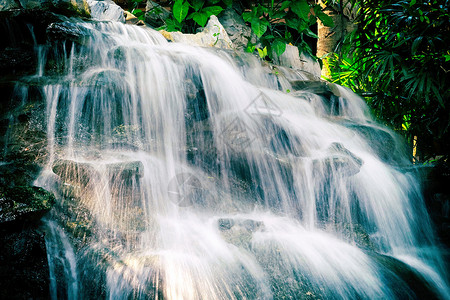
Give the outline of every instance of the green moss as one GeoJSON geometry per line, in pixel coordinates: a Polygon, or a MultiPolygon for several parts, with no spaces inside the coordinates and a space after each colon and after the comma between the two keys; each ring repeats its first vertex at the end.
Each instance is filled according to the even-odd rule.
{"type": "Polygon", "coordinates": [[[24,203],[29,209],[33,210],[50,209],[55,202],[55,198],[53,194],[39,187],[21,186],[6,189],[3,193],[5,198],[14,204],[15,208],[19,207],[23,207],[24,203]]]}

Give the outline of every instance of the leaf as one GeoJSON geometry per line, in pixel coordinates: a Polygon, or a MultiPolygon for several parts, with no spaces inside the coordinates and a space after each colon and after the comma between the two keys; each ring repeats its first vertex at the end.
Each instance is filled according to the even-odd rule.
{"type": "Polygon", "coordinates": [[[310,7],[307,1],[305,0],[298,0],[300,1],[295,1],[291,4],[291,8],[294,13],[300,18],[306,21],[309,19],[310,7]]]}
{"type": "Polygon", "coordinates": [[[254,16],[255,15],[251,12],[244,12],[243,14],[242,12],[242,17],[245,22],[250,22],[254,16]]]}
{"type": "Polygon", "coordinates": [[[193,0],[191,4],[191,6],[196,12],[200,10],[203,6],[204,5],[204,1],[202,0],[193,0]]]}
{"type": "Polygon", "coordinates": [[[230,7],[232,5],[233,1],[234,0],[223,0],[223,1],[227,7],[230,7]]]}
{"type": "Polygon", "coordinates": [[[170,32],[175,31],[181,31],[181,24],[176,19],[172,18],[167,18],[165,21],[166,24],[165,29],[170,32]]]}
{"type": "Polygon", "coordinates": [[[282,11],[283,11],[290,6],[292,1],[284,1],[281,6],[279,10],[282,11]]]}
{"type": "Polygon", "coordinates": [[[411,47],[411,54],[414,55],[416,54],[414,53],[416,53],[419,46],[423,39],[423,38],[424,37],[420,36],[416,38],[413,43],[411,47]]]}
{"type": "Polygon", "coordinates": [[[260,58],[264,58],[265,56],[263,50],[262,50],[259,48],[257,48],[258,53],[260,57],[260,58]]]}
{"type": "Polygon", "coordinates": [[[211,4],[216,4],[220,2],[220,0],[208,0],[207,2],[211,4]]]}
{"type": "Polygon", "coordinates": [[[307,24],[304,20],[295,18],[290,18],[286,19],[286,24],[287,26],[292,28],[298,31],[298,32],[302,32],[307,26],[307,24]]]}
{"type": "Polygon", "coordinates": [[[306,35],[311,37],[314,38],[318,39],[319,37],[313,32],[308,28],[304,28],[306,29],[303,31],[306,35]]]}
{"type": "Polygon", "coordinates": [[[199,26],[204,27],[206,24],[208,20],[208,17],[206,13],[202,12],[195,12],[191,14],[192,18],[199,26]]]}
{"type": "Polygon", "coordinates": [[[317,16],[321,22],[322,22],[324,26],[331,27],[335,26],[334,25],[334,22],[332,18],[322,11],[319,11],[317,15],[317,16]]]}
{"type": "Polygon", "coordinates": [[[189,4],[188,2],[184,2],[184,0],[176,0],[173,7],[173,14],[176,20],[180,23],[187,17],[188,12],[189,8],[189,4]]]}
{"type": "Polygon", "coordinates": [[[245,50],[247,52],[252,53],[254,52],[256,48],[254,44],[249,41],[245,50]]]}
{"type": "Polygon", "coordinates": [[[202,11],[206,13],[208,18],[212,15],[216,15],[216,16],[222,12],[223,10],[223,8],[219,6],[212,6],[208,7],[204,7],[202,11]]]}
{"type": "Polygon", "coordinates": [[[260,38],[267,30],[268,26],[267,21],[266,19],[266,23],[259,19],[255,18],[254,18],[251,23],[251,27],[256,36],[260,38]]]}
{"type": "Polygon", "coordinates": [[[282,55],[285,52],[286,48],[286,43],[284,41],[280,40],[275,40],[272,44],[271,46],[273,51],[275,52],[278,57],[282,55]]]}

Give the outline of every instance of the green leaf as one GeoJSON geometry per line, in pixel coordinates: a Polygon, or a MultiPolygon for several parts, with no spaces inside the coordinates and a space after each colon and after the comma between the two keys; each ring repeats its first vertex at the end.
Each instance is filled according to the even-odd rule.
{"type": "Polygon", "coordinates": [[[233,1],[234,0],[223,0],[223,3],[228,7],[230,7],[232,5],[233,1]]]}
{"type": "Polygon", "coordinates": [[[243,14],[242,12],[242,17],[245,22],[250,22],[254,16],[255,15],[251,12],[244,12],[243,14]]]}
{"type": "Polygon", "coordinates": [[[191,4],[191,6],[196,12],[200,10],[203,6],[204,5],[204,1],[202,0],[193,0],[191,4]]]}
{"type": "Polygon", "coordinates": [[[317,16],[321,22],[322,22],[324,26],[331,27],[335,26],[334,25],[333,19],[325,13],[323,11],[319,11],[317,14],[317,16]]]}
{"type": "Polygon", "coordinates": [[[308,28],[304,28],[306,29],[303,31],[306,35],[311,37],[314,38],[318,39],[319,37],[313,32],[308,28]]]}
{"type": "Polygon", "coordinates": [[[220,2],[220,0],[208,0],[207,2],[211,4],[216,4],[220,2]]]}
{"type": "Polygon", "coordinates": [[[257,48],[259,56],[260,56],[260,58],[264,59],[267,55],[267,47],[262,48],[264,49],[257,48]]]}
{"type": "Polygon", "coordinates": [[[164,29],[170,32],[175,31],[181,31],[181,23],[176,20],[177,19],[171,18],[169,18],[165,20],[166,25],[164,29]]]}
{"type": "Polygon", "coordinates": [[[412,44],[411,49],[411,54],[414,55],[415,55],[420,44],[423,39],[423,38],[424,37],[420,36],[416,38],[412,44]]]}
{"type": "Polygon", "coordinates": [[[258,36],[256,37],[261,37],[267,30],[269,24],[266,23],[268,23],[267,20],[264,19],[266,22],[260,19],[255,18],[253,19],[252,20],[251,25],[252,31],[258,36]]]}
{"type": "Polygon", "coordinates": [[[212,6],[208,7],[204,7],[202,11],[206,13],[208,18],[212,15],[216,15],[216,16],[222,12],[223,10],[223,8],[219,6],[212,6]]]}
{"type": "Polygon", "coordinates": [[[254,52],[256,48],[254,44],[249,41],[245,50],[247,52],[252,53],[254,52]]]}
{"type": "Polygon", "coordinates": [[[291,4],[291,8],[294,13],[300,18],[306,21],[310,20],[309,19],[310,7],[307,1],[305,0],[298,0],[300,1],[295,1],[291,4]]]}
{"type": "Polygon", "coordinates": [[[416,0],[411,0],[410,3],[410,7],[416,4],[416,0]]]}
{"type": "Polygon", "coordinates": [[[191,14],[192,18],[199,26],[204,27],[206,24],[208,20],[208,15],[202,11],[200,12],[195,12],[191,14]]]}
{"type": "Polygon", "coordinates": [[[282,11],[283,11],[290,6],[292,1],[284,1],[281,6],[279,10],[282,11]]]}
{"type": "Polygon", "coordinates": [[[287,26],[292,28],[298,31],[298,32],[302,32],[307,26],[307,24],[304,20],[295,18],[288,18],[290,19],[286,19],[286,24],[287,26]]]}
{"type": "Polygon", "coordinates": [[[282,55],[285,52],[286,48],[286,43],[284,41],[280,40],[275,40],[272,44],[271,46],[273,51],[275,52],[278,57],[282,55]]]}
{"type": "Polygon", "coordinates": [[[176,20],[180,23],[187,17],[188,12],[189,8],[189,4],[188,2],[184,2],[184,0],[176,0],[173,7],[173,14],[176,20]]]}

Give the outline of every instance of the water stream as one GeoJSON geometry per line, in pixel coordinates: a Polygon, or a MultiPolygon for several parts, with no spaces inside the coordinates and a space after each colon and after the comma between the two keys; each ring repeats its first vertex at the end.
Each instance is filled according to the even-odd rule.
{"type": "Polygon", "coordinates": [[[450,298],[445,267],[424,206],[419,184],[404,153],[402,144],[392,132],[375,122],[363,101],[345,88],[332,85],[333,93],[314,93],[296,88],[294,82],[306,81],[306,74],[261,65],[255,57],[168,42],[155,30],[108,22],[85,23],[80,21],[72,24],[85,34],[82,43],[39,48],[40,67],[34,78],[43,83],[40,90],[46,102],[47,163],[36,183],[54,192],[59,200],[48,222],[47,244],[49,255],[53,298],[90,299],[398,299],[422,297],[450,298]],[[58,57],[60,75],[56,77],[44,68],[49,54],[58,57]]]}

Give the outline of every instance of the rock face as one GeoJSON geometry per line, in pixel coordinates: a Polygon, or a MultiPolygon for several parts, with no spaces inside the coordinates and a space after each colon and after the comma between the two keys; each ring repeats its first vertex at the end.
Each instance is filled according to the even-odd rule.
{"type": "Polygon", "coordinates": [[[145,22],[151,26],[155,28],[159,27],[163,25],[164,25],[164,20],[168,18],[170,16],[170,12],[166,9],[158,4],[150,0],[148,0],[146,5],[145,22]]]}
{"type": "Polygon", "coordinates": [[[50,10],[57,11],[61,13],[67,13],[72,15],[76,15],[84,17],[90,17],[90,11],[89,6],[86,0],[26,0],[0,0],[0,11],[9,11],[15,9],[31,9],[50,10]]]}
{"type": "Polygon", "coordinates": [[[91,17],[96,20],[105,21],[115,21],[125,23],[125,14],[121,7],[116,4],[110,0],[99,0],[101,1],[93,0],[88,0],[89,5],[91,13],[91,17]]]}
{"type": "Polygon", "coordinates": [[[226,31],[222,25],[219,21],[216,16],[212,15],[210,18],[205,28],[200,32],[196,34],[184,34],[180,32],[173,32],[161,31],[164,36],[170,41],[174,42],[178,42],[190,45],[198,46],[211,47],[215,47],[225,49],[233,49],[232,43],[226,31]]]}
{"type": "Polygon", "coordinates": [[[320,78],[321,74],[321,69],[319,63],[315,60],[304,53],[299,54],[299,49],[295,46],[290,45],[286,45],[286,50],[279,58],[275,55],[274,63],[281,66],[302,70],[310,73],[320,78]]]}
{"type": "Polygon", "coordinates": [[[22,230],[23,226],[15,225],[21,230],[11,230],[0,227],[0,299],[49,299],[49,274],[44,237],[44,234],[33,226],[22,230]]]}
{"type": "Polygon", "coordinates": [[[253,34],[251,28],[246,25],[242,18],[234,9],[230,8],[221,13],[219,20],[223,27],[226,31],[235,49],[242,51],[246,48],[249,41],[256,45],[257,42],[257,38],[255,34],[253,34]]]}

